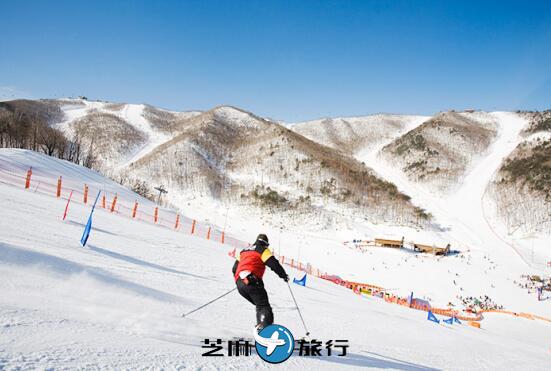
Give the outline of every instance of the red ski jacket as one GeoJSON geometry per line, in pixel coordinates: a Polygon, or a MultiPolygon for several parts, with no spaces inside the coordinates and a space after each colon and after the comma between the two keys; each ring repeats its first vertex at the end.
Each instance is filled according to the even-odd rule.
{"type": "Polygon", "coordinates": [[[236,256],[236,261],[232,270],[234,274],[235,281],[239,279],[239,274],[243,271],[248,271],[261,280],[264,274],[266,265],[270,267],[279,277],[283,278],[288,277],[284,269],[280,264],[278,260],[274,257],[269,249],[261,244],[256,245],[253,245],[251,249],[242,250],[239,255],[236,256]]]}

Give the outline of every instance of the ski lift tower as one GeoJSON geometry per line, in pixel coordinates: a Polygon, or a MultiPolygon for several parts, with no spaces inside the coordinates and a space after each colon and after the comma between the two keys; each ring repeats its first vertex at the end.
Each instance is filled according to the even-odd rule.
{"type": "Polygon", "coordinates": [[[167,194],[168,192],[164,187],[164,185],[160,185],[160,186],[153,188],[158,191],[159,191],[159,197],[158,195],[157,205],[159,205],[162,194],[167,194]]]}

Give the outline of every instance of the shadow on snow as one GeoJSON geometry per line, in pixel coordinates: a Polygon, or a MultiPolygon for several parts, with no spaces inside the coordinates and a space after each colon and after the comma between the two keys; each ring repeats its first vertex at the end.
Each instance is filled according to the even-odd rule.
{"type": "Polygon", "coordinates": [[[155,269],[166,272],[171,273],[183,275],[205,280],[211,280],[208,278],[204,277],[193,274],[180,271],[153,263],[142,260],[129,256],[118,253],[111,251],[92,245],[88,245],[90,250],[107,256],[134,264],[155,269]]]}
{"type": "Polygon", "coordinates": [[[439,369],[437,369],[404,361],[374,353],[365,351],[361,352],[369,355],[349,353],[344,357],[334,356],[329,356],[315,357],[322,361],[337,363],[335,364],[363,367],[386,369],[391,369],[413,371],[434,371],[439,369]]]}
{"type": "Polygon", "coordinates": [[[0,262],[22,266],[33,266],[45,268],[58,274],[65,275],[71,275],[86,274],[100,282],[127,290],[139,295],[152,298],[156,300],[168,302],[186,302],[183,298],[155,289],[125,280],[112,275],[102,269],[83,265],[58,257],[38,252],[17,247],[0,242],[0,262]]]}

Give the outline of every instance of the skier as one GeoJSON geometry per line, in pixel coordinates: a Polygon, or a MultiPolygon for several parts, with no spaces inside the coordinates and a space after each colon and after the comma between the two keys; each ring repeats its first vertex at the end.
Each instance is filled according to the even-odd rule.
{"type": "Polygon", "coordinates": [[[290,279],[284,269],[268,248],[269,245],[268,238],[265,234],[259,234],[254,244],[247,249],[243,250],[236,256],[236,260],[232,268],[238,291],[243,297],[256,306],[256,311],[257,323],[256,328],[258,332],[267,326],[272,324],[274,320],[272,311],[264,285],[262,278],[264,274],[266,265],[272,269],[276,274],[286,282],[290,279]]]}

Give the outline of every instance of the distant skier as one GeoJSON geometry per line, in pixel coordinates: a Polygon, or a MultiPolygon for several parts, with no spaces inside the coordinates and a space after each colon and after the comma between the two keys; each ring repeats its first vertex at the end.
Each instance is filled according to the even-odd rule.
{"type": "Polygon", "coordinates": [[[256,306],[256,311],[257,323],[256,328],[258,332],[267,326],[272,324],[274,320],[272,311],[262,278],[264,274],[266,265],[272,269],[276,274],[286,282],[290,279],[284,269],[268,248],[269,245],[268,238],[265,234],[259,234],[255,242],[250,248],[243,250],[236,256],[236,260],[232,268],[238,291],[243,297],[256,306]]]}

